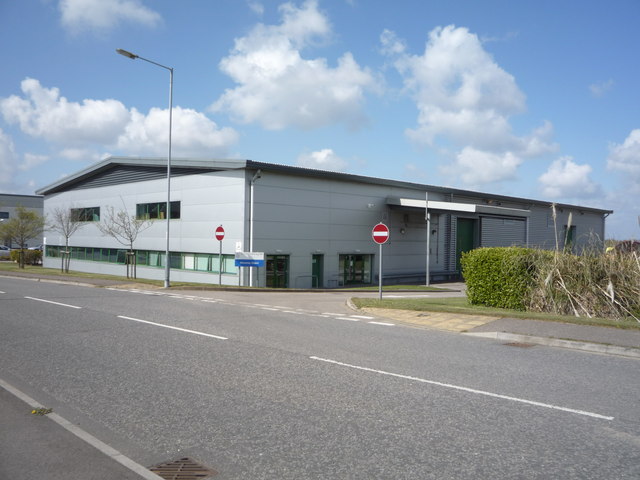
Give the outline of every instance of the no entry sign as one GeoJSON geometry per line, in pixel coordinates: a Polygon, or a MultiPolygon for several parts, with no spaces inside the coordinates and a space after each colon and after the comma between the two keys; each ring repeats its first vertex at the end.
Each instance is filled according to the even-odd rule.
{"type": "Polygon", "coordinates": [[[222,241],[224,239],[225,233],[224,228],[221,226],[220,226],[216,228],[215,232],[215,236],[218,241],[222,241]]]}
{"type": "Polygon", "coordinates": [[[389,229],[384,223],[379,223],[373,227],[372,233],[372,237],[374,241],[378,244],[383,244],[387,242],[389,238],[389,229]]]}

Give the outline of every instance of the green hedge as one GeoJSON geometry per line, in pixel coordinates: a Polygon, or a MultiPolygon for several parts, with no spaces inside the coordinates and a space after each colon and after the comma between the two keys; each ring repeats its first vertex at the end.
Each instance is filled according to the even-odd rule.
{"type": "MultiPolygon", "coordinates": [[[[42,259],[42,250],[28,250],[23,250],[24,254],[24,263],[31,265],[36,265],[40,263],[42,259]]],[[[10,255],[10,259],[15,262],[19,262],[20,250],[11,250],[10,255]]]]}
{"type": "Polygon", "coordinates": [[[532,287],[535,270],[553,256],[552,252],[519,247],[498,247],[496,248],[480,248],[462,254],[461,262],[463,275],[467,285],[467,296],[471,304],[519,310],[525,310],[528,305],[529,294],[532,287]]]}

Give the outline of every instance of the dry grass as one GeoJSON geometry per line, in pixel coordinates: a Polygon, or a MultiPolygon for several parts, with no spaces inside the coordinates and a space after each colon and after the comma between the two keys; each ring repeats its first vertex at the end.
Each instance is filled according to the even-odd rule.
{"type": "Polygon", "coordinates": [[[605,254],[599,253],[584,253],[579,256],[557,251],[547,264],[538,266],[530,294],[528,309],[532,311],[544,312],[581,317],[600,317],[618,320],[633,318],[640,323],[640,260],[636,252],[623,253],[613,252],[605,254]]]}

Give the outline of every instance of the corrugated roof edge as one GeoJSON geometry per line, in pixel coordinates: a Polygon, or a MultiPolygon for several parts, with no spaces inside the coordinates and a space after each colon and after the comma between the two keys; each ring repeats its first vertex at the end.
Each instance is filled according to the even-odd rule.
{"type": "MultiPolygon", "coordinates": [[[[501,195],[491,193],[460,189],[452,187],[444,187],[418,183],[345,173],[279,164],[268,163],[246,160],[246,167],[256,169],[279,171],[284,173],[299,174],[303,173],[308,175],[323,178],[327,178],[371,184],[395,186],[406,188],[412,188],[417,190],[444,193],[451,193],[455,195],[461,195],[477,197],[489,197],[496,200],[503,201],[509,201],[529,203],[534,205],[549,206],[554,202],[526,198],[501,195]]],[[[568,208],[587,211],[602,214],[611,214],[614,210],[609,210],[591,207],[560,203],[556,202],[556,206],[560,208],[568,208]]]]}
{"type": "MultiPolygon", "coordinates": [[[[523,202],[535,205],[551,205],[552,202],[500,195],[489,193],[445,187],[345,173],[280,164],[269,163],[239,159],[202,159],[172,158],[172,167],[177,167],[199,169],[210,169],[231,170],[249,168],[293,174],[302,174],[315,177],[370,184],[394,186],[432,192],[448,193],[478,197],[487,196],[497,200],[523,202]]],[[[35,193],[39,195],[45,195],[63,190],[65,186],[70,186],[77,182],[92,176],[115,165],[158,166],[166,166],[166,157],[132,157],[110,156],[86,168],[39,189],[35,193]]],[[[603,214],[610,214],[614,211],[589,207],[557,203],[557,207],[577,209],[603,214]]]]}

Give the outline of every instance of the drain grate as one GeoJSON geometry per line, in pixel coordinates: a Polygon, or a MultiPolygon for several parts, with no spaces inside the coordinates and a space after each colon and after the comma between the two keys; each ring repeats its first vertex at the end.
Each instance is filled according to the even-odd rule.
{"type": "Polygon", "coordinates": [[[217,472],[202,465],[190,458],[182,458],[175,461],[154,466],[149,468],[149,470],[166,480],[192,480],[205,479],[217,474],[217,472]]]}
{"type": "Polygon", "coordinates": [[[506,343],[503,345],[508,346],[523,348],[530,348],[536,345],[530,343],[516,342],[509,342],[511,343],[506,343]]]}

